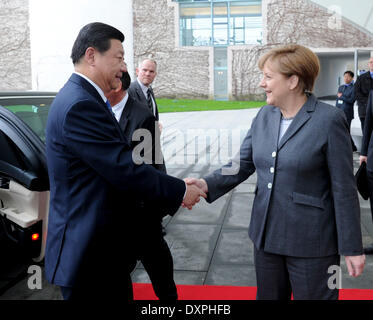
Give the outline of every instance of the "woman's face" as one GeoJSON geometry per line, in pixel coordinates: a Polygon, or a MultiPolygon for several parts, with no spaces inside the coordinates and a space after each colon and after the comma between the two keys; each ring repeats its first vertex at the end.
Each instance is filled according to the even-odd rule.
{"type": "Polygon", "coordinates": [[[277,71],[276,63],[267,60],[264,66],[262,71],[263,75],[262,79],[259,85],[263,88],[266,94],[267,98],[267,104],[279,107],[282,107],[292,92],[293,85],[293,81],[291,77],[287,77],[277,71]]]}

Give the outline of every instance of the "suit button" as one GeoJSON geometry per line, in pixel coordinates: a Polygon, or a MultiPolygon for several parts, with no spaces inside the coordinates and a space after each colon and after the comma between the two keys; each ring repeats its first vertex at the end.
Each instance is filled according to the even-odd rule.
{"type": "Polygon", "coordinates": [[[271,167],[270,169],[270,173],[272,173],[272,175],[275,171],[274,167],[271,167]]]}
{"type": "Polygon", "coordinates": [[[277,154],[275,151],[272,153],[272,157],[275,158],[277,154]]]}
{"type": "Polygon", "coordinates": [[[268,189],[272,189],[272,183],[268,183],[268,189]]]}

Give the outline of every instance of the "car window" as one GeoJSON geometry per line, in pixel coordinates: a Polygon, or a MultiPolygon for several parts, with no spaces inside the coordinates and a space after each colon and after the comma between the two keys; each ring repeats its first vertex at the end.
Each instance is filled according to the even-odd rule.
{"type": "Polygon", "coordinates": [[[48,113],[50,108],[50,104],[42,103],[35,103],[31,104],[23,104],[1,105],[12,112],[30,127],[39,137],[45,143],[45,133],[48,113]]]}

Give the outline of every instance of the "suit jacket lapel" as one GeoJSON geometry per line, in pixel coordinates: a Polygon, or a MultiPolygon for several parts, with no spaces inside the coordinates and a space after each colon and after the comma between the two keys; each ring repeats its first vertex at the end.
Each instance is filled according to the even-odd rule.
{"type": "Polygon", "coordinates": [[[129,96],[126,104],[120,118],[119,122],[120,130],[121,128],[122,132],[125,132],[126,128],[129,124],[131,120],[130,116],[132,111],[133,105],[134,100],[129,96]]]}
{"type": "MultiPolygon", "coordinates": [[[[80,76],[74,73],[73,73],[70,78],[69,80],[78,84],[79,85],[95,98],[103,107],[103,108],[108,115],[112,120],[114,124],[120,132],[120,127],[113,114],[108,108],[106,104],[98,92],[87,80],[80,76]]],[[[122,133],[121,134],[123,137],[122,133]]]]}
{"type": "Polygon", "coordinates": [[[292,122],[279,143],[278,150],[280,150],[288,140],[296,134],[301,128],[311,117],[310,111],[311,112],[313,112],[315,108],[316,104],[316,99],[314,95],[310,95],[306,102],[299,111],[292,122]]]}

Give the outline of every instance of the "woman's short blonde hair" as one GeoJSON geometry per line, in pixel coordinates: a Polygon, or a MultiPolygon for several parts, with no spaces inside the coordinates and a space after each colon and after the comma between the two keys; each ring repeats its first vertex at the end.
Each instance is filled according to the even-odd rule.
{"type": "Polygon", "coordinates": [[[288,77],[294,75],[298,76],[299,80],[298,88],[299,86],[303,92],[312,92],[315,82],[320,70],[320,63],[316,54],[309,49],[303,46],[295,44],[291,44],[272,49],[260,57],[258,64],[260,70],[263,70],[265,64],[268,60],[276,64],[278,72],[288,77]]]}

